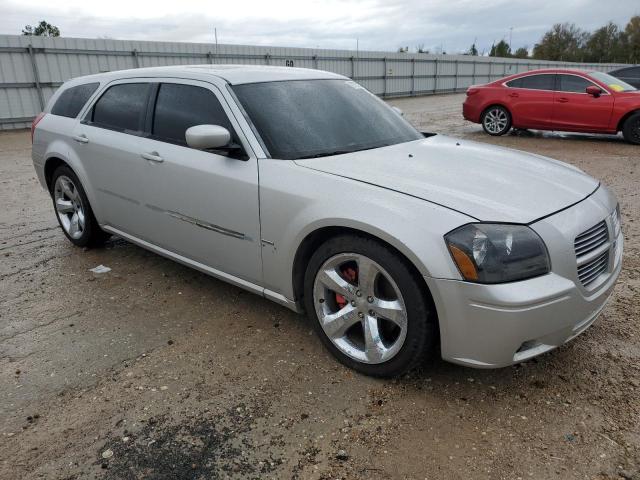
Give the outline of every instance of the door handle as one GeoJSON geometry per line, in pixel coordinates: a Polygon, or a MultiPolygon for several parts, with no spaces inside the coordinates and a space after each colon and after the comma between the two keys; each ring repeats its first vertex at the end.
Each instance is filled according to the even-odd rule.
{"type": "Polygon", "coordinates": [[[76,142],[85,144],[89,142],[89,139],[83,134],[77,136],[73,136],[73,140],[77,141],[76,142]]]}
{"type": "Polygon", "coordinates": [[[560,103],[565,103],[569,102],[569,99],[565,97],[561,97],[556,100],[560,103]]]}
{"type": "Polygon", "coordinates": [[[515,98],[519,97],[519,94],[514,92],[512,93],[511,94],[510,92],[509,97],[515,98]]]}
{"type": "Polygon", "coordinates": [[[158,153],[154,151],[154,152],[147,153],[143,153],[142,152],[141,157],[149,161],[151,161],[157,163],[161,163],[165,160],[158,153]]]}

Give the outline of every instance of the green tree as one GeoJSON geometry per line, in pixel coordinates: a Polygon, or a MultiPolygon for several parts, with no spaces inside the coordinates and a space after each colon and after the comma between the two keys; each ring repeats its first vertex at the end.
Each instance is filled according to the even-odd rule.
{"type": "Polygon", "coordinates": [[[527,47],[526,46],[524,47],[519,47],[515,52],[513,56],[516,58],[524,59],[529,57],[529,52],[527,47]]]}
{"type": "Polygon", "coordinates": [[[562,24],[555,24],[552,29],[545,33],[540,42],[534,46],[533,58],[557,61],[581,61],[584,56],[584,51],[585,45],[589,37],[588,33],[583,31],[574,24],[566,23],[562,24]]]}
{"type": "Polygon", "coordinates": [[[478,51],[475,42],[474,42],[465,54],[467,55],[474,56],[478,56],[478,51]]]}
{"type": "Polygon", "coordinates": [[[501,57],[503,58],[511,56],[511,49],[509,45],[505,40],[502,40],[496,44],[492,45],[489,55],[491,57],[501,57]]]}
{"type": "Polygon", "coordinates": [[[60,37],[60,32],[59,28],[49,23],[43,20],[36,26],[26,25],[21,34],[26,35],[56,37],[60,37]]]}
{"type": "Polygon", "coordinates": [[[640,63],[640,15],[633,16],[626,26],[624,39],[625,51],[625,60],[630,63],[640,63]]]}
{"type": "Polygon", "coordinates": [[[585,45],[585,60],[591,62],[625,62],[625,35],[615,23],[609,22],[608,24],[594,31],[590,36],[585,45]]]}

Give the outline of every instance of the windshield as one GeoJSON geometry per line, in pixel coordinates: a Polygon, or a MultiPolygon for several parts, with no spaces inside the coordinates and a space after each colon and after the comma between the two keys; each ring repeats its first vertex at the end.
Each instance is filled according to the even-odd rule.
{"type": "Polygon", "coordinates": [[[353,81],[347,80],[295,80],[237,85],[232,87],[237,97],[255,126],[272,158],[285,159],[298,159],[334,155],[407,142],[423,138],[411,125],[381,100],[353,81]]]}
{"type": "Polygon", "coordinates": [[[590,75],[595,79],[603,83],[615,92],[625,92],[638,90],[636,88],[629,84],[613,76],[606,73],[600,72],[590,72],[590,75]]]}

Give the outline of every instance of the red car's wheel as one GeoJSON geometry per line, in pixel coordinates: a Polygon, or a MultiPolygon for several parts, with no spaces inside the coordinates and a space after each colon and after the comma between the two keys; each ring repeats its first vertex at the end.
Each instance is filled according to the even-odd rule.
{"type": "Polygon", "coordinates": [[[505,135],[511,128],[512,121],[511,120],[511,115],[507,109],[499,105],[495,105],[486,109],[482,115],[481,120],[484,131],[490,135],[495,136],[505,135]]]}
{"type": "Polygon", "coordinates": [[[635,144],[640,144],[640,111],[630,116],[625,122],[623,126],[623,135],[626,141],[635,144]]]}

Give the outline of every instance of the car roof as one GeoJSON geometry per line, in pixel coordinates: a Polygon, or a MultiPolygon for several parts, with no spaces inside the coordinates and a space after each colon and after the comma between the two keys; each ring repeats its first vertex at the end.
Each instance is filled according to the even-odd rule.
{"type": "Polygon", "coordinates": [[[217,65],[205,64],[203,65],[187,65],[141,68],[108,72],[75,78],[70,84],[83,83],[94,81],[110,81],[131,78],[141,78],[165,77],[199,80],[209,80],[213,77],[219,78],[233,85],[239,84],[295,80],[330,79],[347,79],[347,77],[337,74],[320,70],[289,67],[253,65],[217,65]]]}

